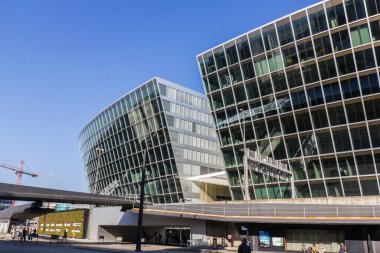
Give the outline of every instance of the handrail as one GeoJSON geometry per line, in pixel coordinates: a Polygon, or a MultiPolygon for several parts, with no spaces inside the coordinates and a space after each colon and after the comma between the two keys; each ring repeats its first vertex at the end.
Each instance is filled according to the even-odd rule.
{"type": "Polygon", "coordinates": [[[344,206],[334,205],[322,207],[310,207],[306,205],[302,206],[302,205],[294,207],[282,207],[278,205],[274,205],[271,207],[261,207],[258,205],[247,205],[243,207],[234,207],[226,205],[216,206],[209,206],[206,204],[179,204],[174,205],[170,204],[154,205],[147,204],[145,207],[146,211],[153,210],[157,211],[160,210],[166,212],[193,213],[199,213],[205,215],[209,214],[211,215],[215,214],[227,216],[232,216],[236,215],[243,216],[263,216],[263,214],[273,214],[274,217],[282,217],[288,215],[295,217],[324,217],[328,216],[335,217],[378,217],[377,212],[380,212],[380,206],[373,205],[363,206],[344,206]]]}

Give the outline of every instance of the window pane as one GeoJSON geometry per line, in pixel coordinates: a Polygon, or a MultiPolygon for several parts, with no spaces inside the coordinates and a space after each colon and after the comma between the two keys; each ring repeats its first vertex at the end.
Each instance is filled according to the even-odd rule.
{"type": "Polygon", "coordinates": [[[311,29],[314,35],[315,34],[321,32],[327,29],[327,24],[325,14],[323,7],[323,5],[318,6],[313,8],[322,9],[317,12],[310,15],[309,14],[309,18],[311,29]]]}
{"type": "Polygon", "coordinates": [[[347,156],[349,157],[339,157],[338,160],[340,173],[342,177],[345,176],[354,176],[357,174],[354,159],[352,156],[347,156]]]}
{"type": "Polygon", "coordinates": [[[349,124],[350,123],[351,123],[363,121],[365,120],[363,108],[361,101],[360,103],[348,104],[346,106],[346,110],[349,124]]]}
{"type": "Polygon", "coordinates": [[[318,71],[316,65],[317,64],[312,64],[302,67],[302,69],[304,80],[306,84],[314,82],[319,81],[318,71]]]}
{"type": "Polygon", "coordinates": [[[367,69],[375,67],[375,63],[372,49],[371,48],[363,51],[355,52],[355,56],[357,65],[358,71],[367,69]]]}
{"type": "Polygon", "coordinates": [[[282,45],[284,45],[294,41],[290,22],[289,20],[282,20],[284,21],[280,21],[278,25],[277,23],[277,29],[279,37],[280,43],[282,45]]]}
{"type": "Polygon", "coordinates": [[[334,77],[337,75],[335,65],[335,63],[333,59],[330,59],[326,61],[319,62],[319,68],[321,75],[322,80],[334,77]]]}
{"type": "Polygon", "coordinates": [[[373,161],[372,155],[368,154],[370,155],[355,155],[355,157],[357,162],[357,166],[359,174],[360,175],[374,174],[375,173],[375,169],[373,161]]]}
{"type": "Polygon", "coordinates": [[[338,152],[347,151],[352,150],[351,145],[349,137],[348,139],[349,133],[347,129],[343,129],[345,130],[333,131],[333,134],[336,151],[338,152]]]}
{"type": "Polygon", "coordinates": [[[217,52],[216,51],[214,55],[216,63],[216,64],[218,68],[219,69],[220,69],[227,66],[225,55],[223,50],[221,48],[221,51],[217,52]]]}
{"type": "Polygon", "coordinates": [[[365,108],[368,121],[369,120],[377,119],[380,118],[380,99],[373,99],[375,100],[371,100],[365,101],[365,108]]]}
{"type": "Polygon", "coordinates": [[[339,87],[339,84],[335,82],[335,83],[328,84],[323,86],[326,103],[337,101],[341,100],[341,95],[339,87]]]}
{"type": "Polygon", "coordinates": [[[347,99],[360,96],[360,91],[358,82],[357,78],[355,78],[351,79],[345,80],[341,82],[341,85],[343,96],[346,100],[347,99]]]}
{"type": "Polygon", "coordinates": [[[365,24],[360,26],[352,28],[351,29],[351,35],[352,43],[354,47],[357,46],[371,42],[369,31],[367,24],[365,24]]]}
{"type": "Polygon", "coordinates": [[[338,71],[340,75],[342,75],[354,72],[355,70],[355,66],[352,54],[348,54],[340,57],[337,57],[337,61],[338,71]]]}
{"type": "Polygon", "coordinates": [[[345,192],[345,196],[359,196],[361,195],[360,192],[359,184],[356,178],[355,179],[351,178],[349,179],[344,179],[343,182],[343,187],[345,192]]]}
{"type": "Polygon", "coordinates": [[[260,32],[261,31],[256,31],[249,35],[249,38],[251,46],[253,56],[257,55],[264,52],[264,47],[262,39],[260,32]]]}
{"type": "Polygon", "coordinates": [[[301,70],[297,68],[297,69],[291,71],[287,71],[286,74],[287,74],[287,78],[289,86],[289,88],[293,88],[298,86],[302,86],[303,84],[301,75],[300,71],[301,70]]]}
{"type": "Polygon", "coordinates": [[[290,66],[295,64],[298,63],[298,59],[295,47],[292,46],[287,48],[282,49],[283,59],[284,57],[284,62],[285,66],[290,66]]]}
{"type": "Polygon", "coordinates": [[[322,164],[324,175],[324,176],[328,178],[329,177],[338,177],[339,175],[337,167],[336,160],[334,159],[324,159],[322,160],[322,164]]]}
{"type": "Polygon", "coordinates": [[[255,77],[255,71],[254,73],[253,63],[251,62],[249,62],[245,64],[242,64],[242,68],[245,81],[246,80],[250,79],[255,77]]]}
{"type": "Polygon", "coordinates": [[[328,191],[328,195],[334,197],[339,197],[343,196],[341,185],[340,181],[326,181],[326,186],[328,191]]]}
{"type": "Polygon", "coordinates": [[[293,27],[296,39],[298,40],[308,36],[310,35],[310,32],[308,24],[307,19],[306,17],[303,17],[293,21],[293,27]]]}
{"type": "Polygon", "coordinates": [[[362,192],[363,196],[376,195],[380,194],[379,193],[378,185],[377,182],[376,178],[364,178],[360,177],[360,182],[362,190],[362,192]]]}
{"type": "Polygon", "coordinates": [[[310,59],[314,58],[314,52],[313,48],[312,43],[313,42],[309,41],[298,45],[298,49],[300,60],[301,62],[306,61],[310,59]]]}
{"type": "Polygon", "coordinates": [[[370,23],[372,35],[373,40],[375,41],[380,39],[380,20],[375,20],[370,23]]]}
{"type": "Polygon", "coordinates": [[[347,30],[342,30],[344,31],[337,32],[331,35],[334,49],[334,51],[340,51],[348,48],[351,47],[350,41],[349,34],[347,30]]]}
{"type": "Polygon", "coordinates": [[[272,79],[275,90],[277,92],[284,90],[288,89],[287,88],[286,80],[285,75],[283,71],[281,71],[272,74],[272,79]]]}
{"type": "Polygon", "coordinates": [[[360,79],[360,83],[363,96],[364,95],[376,93],[380,91],[379,82],[377,75],[378,74],[369,74],[371,75],[361,76],[360,79]]]}
{"type": "Polygon", "coordinates": [[[280,51],[271,51],[271,52],[267,54],[268,58],[269,66],[271,72],[275,71],[281,68],[283,68],[282,59],[281,60],[281,55],[280,51]]]}
{"type": "Polygon", "coordinates": [[[378,14],[380,11],[380,1],[378,0],[366,0],[367,9],[369,17],[371,15],[373,15],[378,14]]]}
{"type": "Polygon", "coordinates": [[[277,38],[276,31],[273,24],[262,29],[265,47],[267,51],[274,49],[278,47],[278,43],[277,38]]]}
{"type": "Polygon", "coordinates": [[[358,128],[352,128],[350,129],[352,141],[355,150],[370,148],[370,145],[368,137],[367,128],[365,127],[362,127],[358,128]]]}
{"type": "Polygon", "coordinates": [[[372,142],[372,146],[375,147],[380,147],[380,125],[374,125],[369,127],[371,140],[372,142]]]}
{"type": "Polygon", "coordinates": [[[238,58],[236,49],[235,45],[231,45],[233,46],[227,48],[226,51],[228,64],[231,65],[237,62],[238,62],[238,58]]]}
{"type": "Polygon", "coordinates": [[[335,152],[334,151],[331,136],[329,132],[325,133],[320,133],[316,134],[317,141],[320,154],[331,153],[335,152]]]}
{"type": "MultiPolygon", "coordinates": [[[[327,12],[330,28],[333,28],[342,25],[346,23],[346,20],[344,11],[343,4],[338,4],[338,5],[327,8],[327,12]]],[[[326,3],[327,6],[330,3],[326,3]]]]}
{"type": "Polygon", "coordinates": [[[345,2],[346,10],[349,23],[358,19],[364,18],[365,16],[364,2],[361,0],[349,0],[345,2]]]}
{"type": "Polygon", "coordinates": [[[248,42],[247,40],[243,39],[243,41],[237,42],[238,52],[239,52],[240,60],[243,60],[248,58],[252,56],[251,55],[248,42]]]}
{"type": "Polygon", "coordinates": [[[320,160],[312,160],[307,162],[307,170],[309,179],[315,179],[322,178],[321,167],[319,161],[320,160]]]}
{"type": "Polygon", "coordinates": [[[319,111],[314,111],[310,114],[312,114],[313,122],[313,124],[315,129],[327,127],[328,125],[328,121],[327,116],[325,110],[317,110],[319,111]]]}
{"type": "Polygon", "coordinates": [[[314,40],[315,49],[317,56],[317,57],[332,53],[332,49],[330,40],[329,36],[323,36],[325,37],[318,38],[314,40]]]}

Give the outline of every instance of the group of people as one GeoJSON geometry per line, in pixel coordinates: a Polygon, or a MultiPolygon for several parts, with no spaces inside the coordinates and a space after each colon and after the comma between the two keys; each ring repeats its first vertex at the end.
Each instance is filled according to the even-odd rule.
{"type": "MultiPolygon", "coordinates": [[[[301,252],[308,253],[324,253],[325,251],[325,247],[323,243],[320,243],[318,248],[316,245],[316,243],[313,243],[311,247],[307,248],[305,244],[302,244],[301,247],[301,252]]],[[[342,243],[340,244],[340,248],[338,252],[339,253],[348,253],[347,250],[347,249],[344,243],[342,243]]]]}
{"type": "Polygon", "coordinates": [[[27,229],[26,227],[21,228],[18,232],[16,229],[16,226],[12,226],[11,231],[12,240],[17,238],[21,241],[26,241],[26,238],[28,238],[28,240],[32,240],[33,237],[37,236],[37,232],[36,228],[31,228],[27,229]]]}
{"type": "Polygon", "coordinates": [[[301,252],[308,253],[308,252],[313,253],[324,253],[325,251],[325,247],[323,243],[320,243],[319,248],[318,250],[318,246],[317,248],[316,243],[313,243],[311,247],[307,248],[305,244],[302,244],[301,247],[301,252]]]}
{"type": "MultiPolygon", "coordinates": [[[[318,248],[316,244],[317,243],[313,243],[311,247],[307,248],[305,244],[302,244],[301,247],[301,252],[306,253],[325,253],[325,247],[323,243],[320,243],[318,248]]],[[[238,253],[247,253],[251,252],[251,250],[248,243],[247,238],[243,238],[242,241],[241,245],[238,248],[238,253]]],[[[348,253],[346,246],[344,243],[341,243],[340,246],[338,253],[348,253]]]]}

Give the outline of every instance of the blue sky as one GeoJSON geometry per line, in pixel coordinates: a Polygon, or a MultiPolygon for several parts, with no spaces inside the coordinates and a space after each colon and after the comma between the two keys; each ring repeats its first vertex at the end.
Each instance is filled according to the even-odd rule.
{"type": "MultiPolygon", "coordinates": [[[[88,190],[78,147],[78,134],[88,121],[108,105],[136,86],[153,77],[157,76],[202,92],[203,88],[195,58],[197,54],[261,25],[317,2],[316,0],[269,0],[265,1],[251,0],[228,1],[224,0],[193,0],[189,1],[169,0],[131,1],[127,0],[22,0],[1,0],[0,8],[0,161],[24,159],[29,169],[40,174],[38,178],[23,177],[22,184],[82,191],[88,190]]],[[[0,182],[14,183],[16,176],[0,167],[0,182]]]]}

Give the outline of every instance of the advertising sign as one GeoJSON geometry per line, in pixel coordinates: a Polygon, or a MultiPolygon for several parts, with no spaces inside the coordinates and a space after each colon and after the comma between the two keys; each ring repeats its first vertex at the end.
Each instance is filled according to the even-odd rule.
{"type": "Polygon", "coordinates": [[[284,241],[283,237],[272,237],[272,245],[274,246],[283,247],[284,245],[284,241]]]}
{"type": "Polygon", "coordinates": [[[271,246],[269,231],[259,231],[259,246],[262,248],[270,248],[271,246]]]}

